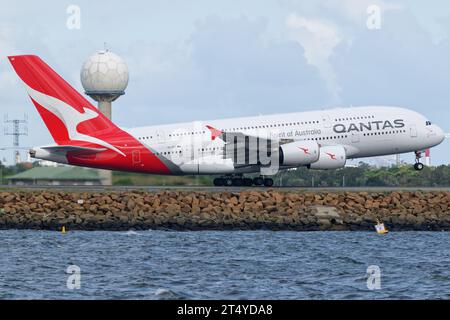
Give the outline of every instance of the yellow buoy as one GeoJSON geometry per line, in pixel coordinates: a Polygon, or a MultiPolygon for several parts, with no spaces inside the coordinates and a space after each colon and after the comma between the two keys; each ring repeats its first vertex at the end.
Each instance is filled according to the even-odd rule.
{"type": "Polygon", "coordinates": [[[63,234],[67,233],[66,232],[65,226],[62,226],[61,233],[63,234]]]}
{"type": "Polygon", "coordinates": [[[377,224],[375,226],[376,232],[379,234],[387,234],[389,232],[385,227],[384,223],[383,223],[378,220],[377,219],[377,224]]]}

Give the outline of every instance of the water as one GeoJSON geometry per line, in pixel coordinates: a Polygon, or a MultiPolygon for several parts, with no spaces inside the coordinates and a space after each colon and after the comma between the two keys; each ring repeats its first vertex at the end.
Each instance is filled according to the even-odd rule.
{"type": "Polygon", "coordinates": [[[9,230],[0,232],[0,298],[7,299],[181,299],[419,299],[450,299],[450,232],[399,232],[381,236],[373,232],[320,232],[222,231],[182,232],[162,231],[94,232],[70,231],[64,235],[57,232],[9,230]],[[378,265],[381,269],[381,290],[371,290],[367,288],[367,269],[368,265],[378,265]],[[68,289],[66,268],[74,264],[81,268],[80,289],[68,289]]]}

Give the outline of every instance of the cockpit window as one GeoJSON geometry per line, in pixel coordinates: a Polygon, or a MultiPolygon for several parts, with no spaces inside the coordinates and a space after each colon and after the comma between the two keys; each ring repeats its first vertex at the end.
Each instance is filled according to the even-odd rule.
{"type": "Polygon", "coordinates": [[[431,125],[431,121],[426,121],[426,126],[430,126],[431,125]]]}

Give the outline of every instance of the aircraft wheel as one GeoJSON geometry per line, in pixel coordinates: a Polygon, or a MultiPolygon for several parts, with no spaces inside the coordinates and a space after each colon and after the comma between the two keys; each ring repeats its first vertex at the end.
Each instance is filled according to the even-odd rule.
{"type": "Polygon", "coordinates": [[[423,170],[424,166],[422,163],[418,162],[414,164],[414,169],[418,171],[423,170]]]}
{"type": "Polygon", "coordinates": [[[249,178],[244,178],[243,181],[243,185],[246,186],[252,186],[253,184],[253,179],[249,178]]]}
{"type": "Polygon", "coordinates": [[[274,182],[272,178],[265,178],[264,181],[264,185],[265,187],[269,187],[273,186],[274,182]]]}
{"type": "Polygon", "coordinates": [[[235,186],[242,186],[243,184],[243,179],[241,178],[233,178],[232,181],[232,185],[235,186]]]}
{"type": "Polygon", "coordinates": [[[224,179],[222,178],[215,178],[213,181],[214,186],[223,186],[224,184],[224,179]]]}
{"type": "Polygon", "coordinates": [[[224,178],[224,186],[231,187],[229,186],[233,186],[233,179],[228,177],[229,178],[224,178]]]}
{"type": "Polygon", "coordinates": [[[264,183],[264,179],[261,177],[255,177],[253,180],[253,184],[256,186],[262,186],[264,183]]]}

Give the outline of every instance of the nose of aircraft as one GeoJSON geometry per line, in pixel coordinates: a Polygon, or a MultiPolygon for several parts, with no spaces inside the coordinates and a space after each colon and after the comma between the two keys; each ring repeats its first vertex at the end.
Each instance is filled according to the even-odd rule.
{"type": "Polygon", "coordinates": [[[445,138],[445,134],[443,130],[438,126],[433,124],[433,131],[434,135],[433,140],[435,140],[436,144],[436,145],[441,143],[445,138]]]}

